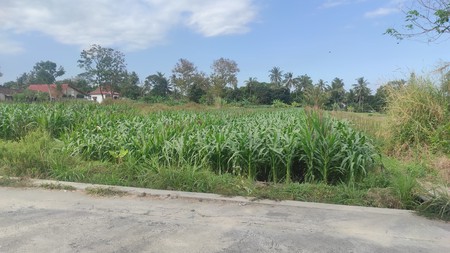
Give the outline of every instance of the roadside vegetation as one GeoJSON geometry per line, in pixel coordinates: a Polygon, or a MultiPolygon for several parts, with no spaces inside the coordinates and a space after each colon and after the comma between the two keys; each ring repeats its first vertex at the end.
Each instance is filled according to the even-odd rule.
{"type": "Polygon", "coordinates": [[[416,78],[401,86],[388,88],[386,114],[360,114],[337,111],[329,112],[316,109],[291,107],[263,108],[244,108],[227,107],[220,109],[192,104],[184,107],[158,107],[132,102],[107,103],[103,104],[73,102],[57,103],[4,103],[0,107],[0,175],[51,179],[113,185],[118,185],[248,196],[256,198],[285,199],[392,208],[415,209],[428,216],[449,219],[448,194],[432,194],[429,185],[448,187],[450,166],[448,148],[448,130],[449,114],[448,95],[424,79],[416,78]]]}

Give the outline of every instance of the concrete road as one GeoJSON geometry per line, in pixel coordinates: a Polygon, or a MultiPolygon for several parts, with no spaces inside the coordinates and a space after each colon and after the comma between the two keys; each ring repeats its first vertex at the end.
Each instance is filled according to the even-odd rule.
{"type": "Polygon", "coordinates": [[[153,252],[157,253],[170,252],[350,252],[360,253],[365,252],[450,252],[450,224],[419,217],[407,211],[295,202],[275,202],[269,201],[253,202],[240,198],[227,199],[216,195],[197,194],[131,189],[130,193],[142,193],[119,197],[95,197],[87,195],[81,190],[74,191],[48,190],[37,188],[0,188],[0,252],[153,252]]]}

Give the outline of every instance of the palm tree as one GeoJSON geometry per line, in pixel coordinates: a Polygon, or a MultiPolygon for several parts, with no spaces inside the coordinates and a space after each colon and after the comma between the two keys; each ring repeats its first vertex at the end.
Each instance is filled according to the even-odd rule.
{"type": "Polygon", "coordinates": [[[332,82],[331,84],[330,91],[330,100],[332,105],[337,104],[337,105],[341,105],[344,101],[345,97],[345,92],[344,83],[342,79],[336,77],[332,82]]]}
{"type": "Polygon", "coordinates": [[[258,81],[257,82],[257,78],[253,77],[249,77],[248,80],[244,81],[244,82],[246,85],[247,89],[249,93],[249,97],[251,97],[251,92],[254,86],[258,81]]]}
{"type": "Polygon", "coordinates": [[[328,90],[329,88],[325,81],[323,79],[319,79],[318,83],[316,85],[321,92],[324,92],[328,90]]]}
{"type": "Polygon", "coordinates": [[[278,87],[281,86],[282,79],[283,73],[279,67],[274,67],[268,72],[270,73],[269,76],[271,83],[278,87]]]}
{"type": "Polygon", "coordinates": [[[368,97],[370,95],[371,91],[368,87],[368,81],[363,78],[365,77],[361,77],[356,79],[357,83],[353,84],[353,89],[355,94],[356,100],[356,101],[358,104],[358,110],[363,111],[364,111],[363,108],[364,102],[368,97]]]}
{"type": "Polygon", "coordinates": [[[169,81],[164,75],[163,73],[159,72],[156,73],[147,77],[144,83],[144,86],[147,90],[147,92],[151,91],[152,94],[158,96],[163,97],[167,97],[170,93],[172,88],[169,81]]]}
{"type": "Polygon", "coordinates": [[[293,73],[292,72],[288,72],[284,74],[284,81],[283,81],[286,88],[288,88],[290,90],[292,88],[295,81],[293,77],[293,73]]]}
{"type": "Polygon", "coordinates": [[[299,91],[303,92],[313,87],[313,82],[311,78],[307,75],[305,74],[306,75],[299,76],[295,78],[296,90],[299,91]]]}

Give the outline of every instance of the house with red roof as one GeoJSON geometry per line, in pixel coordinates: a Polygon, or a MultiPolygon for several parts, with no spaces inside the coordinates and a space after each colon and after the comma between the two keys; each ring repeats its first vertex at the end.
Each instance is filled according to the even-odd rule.
{"type": "Polygon", "coordinates": [[[39,92],[48,93],[51,99],[62,98],[84,98],[88,95],[87,94],[73,87],[69,84],[63,84],[59,85],[53,84],[33,84],[29,85],[28,90],[39,92]]]}
{"type": "Polygon", "coordinates": [[[97,87],[97,89],[89,93],[90,97],[90,99],[99,103],[103,102],[104,100],[110,98],[115,99],[119,99],[120,95],[118,92],[116,92],[112,91],[111,87],[107,86],[103,87],[97,87]]]}

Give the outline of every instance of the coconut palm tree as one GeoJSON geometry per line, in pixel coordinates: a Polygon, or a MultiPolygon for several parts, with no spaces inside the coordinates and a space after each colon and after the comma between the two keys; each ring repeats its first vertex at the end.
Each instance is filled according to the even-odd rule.
{"type": "Polygon", "coordinates": [[[364,111],[364,103],[370,95],[371,91],[368,87],[368,81],[363,78],[365,77],[361,77],[356,79],[357,83],[353,84],[353,90],[355,94],[355,98],[357,103],[358,103],[358,110],[360,111],[364,111]]]}
{"type": "Polygon", "coordinates": [[[270,73],[269,76],[271,83],[278,87],[281,86],[283,74],[283,71],[278,67],[274,67],[268,72],[270,73]]]}
{"type": "Polygon", "coordinates": [[[295,81],[293,75],[293,73],[292,72],[288,72],[284,74],[284,81],[283,79],[284,86],[290,90],[293,86],[295,81]]]}

